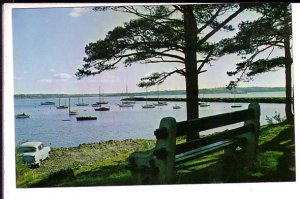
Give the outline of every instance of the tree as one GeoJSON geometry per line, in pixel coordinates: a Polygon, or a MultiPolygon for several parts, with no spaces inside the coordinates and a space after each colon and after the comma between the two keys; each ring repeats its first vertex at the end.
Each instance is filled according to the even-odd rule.
{"type": "Polygon", "coordinates": [[[286,93],[285,111],[286,113],[287,121],[292,122],[294,119],[292,109],[293,111],[292,104],[293,103],[292,96],[292,78],[291,69],[293,60],[291,54],[291,48],[290,41],[292,37],[291,5],[287,3],[277,3],[275,4],[270,3],[266,4],[259,4],[249,10],[259,13],[260,14],[259,18],[252,22],[242,22],[239,26],[240,31],[236,35],[235,37],[221,41],[220,56],[229,53],[237,53],[245,60],[237,64],[236,70],[226,73],[230,76],[240,74],[236,81],[247,81],[252,80],[255,75],[266,72],[275,71],[279,68],[285,67],[286,93]],[[271,56],[275,49],[284,50],[284,56],[271,56]],[[267,53],[267,57],[262,59],[256,58],[263,53],[267,53]]]}
{"type": "MultiPolygon", "coordinates": [[[[149,86],[161,83],[169,76],[176,73],[184,76],[186,84],[187,106],[187,119],[194,119],[199,117],[198,98],[198,74],[205,72],[203,68],[205,64],[210,62],[215,52],[215,45],[208,43],[208,39],[221,29],[228,30],[232,30],[231,26],[226,24],[244,10],[246,6],[240,6],[236,4],[201,4],[199,5],[184,5],[162,6],[128,6],[104,8],[100,7],[94,9],[102,11],[108,9],[134,14],[136,18],[131,20],[122,27],[117,27],[110,31],[105,38],[89,44],[85,48],[86,57],[84,59],[85,63],[82,68],[78,69],[76,75],[80,78],[86,76],[95,75],[105,71],[115,69],[120,61],[124,60],[125,66],[129,66],[133,63],[137,62],[144,63],[172,63],[176,66],[173,71],[158,73],[151,75],[148,83],[143,83],[139,86],[149,86]],[[229,16],[227,11],[234,11],[229,16]]],[[[195,134],[188,134],[187,139],[191,140],[199,138],[199,133],[195,134]]]]}

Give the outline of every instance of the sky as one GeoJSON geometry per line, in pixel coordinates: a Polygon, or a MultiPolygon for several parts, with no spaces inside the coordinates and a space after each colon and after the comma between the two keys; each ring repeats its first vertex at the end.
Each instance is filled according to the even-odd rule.
{"type": "MultiPolygon", "coordinates": [[[[93,77],[85,77],[79,81],[75,75],[76,71],[84,64],[83,59],[86,56],[84,51],[87,44],[104,38],[108,31],[112,30],[115,26],[119,26],[133,18],[129,14],[111,11],[96,12],[89,8],[47,8],[25,9],[16,8],[12,10],[13,55],[14,86],[15,94],[58,93],[74,94],[75,93],[97,93],[100,85],[102,92],[107,93],[125,92],[127,85],[129,92],[138,92],[145,91],[144,87],[140,89],[137,85],[141,78],[158,71],[172,71],[175,67],[170,64],[134,64],[130,67],[125,67],[123,63],[119,63],[117,69],[111,71],[107,71],[93,77]]],[[[206,88],[223,87],[231,80],[235,80],[236,78],[227,76],[225,72],[234,70],[235,66],[239,59],[237,55],[229,55],[214,61],[212,66],[206,66],[207,72],[199,75],[199,88],[206,88]]],[[[246,83],[243,82],[238,85],[242,87],[251,86],[263,86],[272,87],[285,86],[284,73],[284,69],[279,69],[278,71],[255,76],[254,81],[246,83]]],[[[174,90],[185,89],[185,80],[183,76],[177,75],[173,75],[164,82],[159,88],[161,90],[174,90]]],[[[256,17],[251,13],[244,13],[234,19],[231,23],[235,26],[241,20],[250,20],[256,17]]],[[[229,35],[234,35],[234,32],[230,33],[220,32],[210,39],[214,41],[229,35]]],[[[148,89],[149,91],[158,89],[156,86],[148,89]]],[[[279,56],[281,52],[273,52],[279,56]]]]}

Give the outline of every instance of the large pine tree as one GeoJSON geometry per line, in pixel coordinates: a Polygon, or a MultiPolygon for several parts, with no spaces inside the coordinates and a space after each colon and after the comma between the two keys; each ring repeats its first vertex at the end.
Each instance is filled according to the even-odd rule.
{"type": "Polygon", "coordinates": [[[286,98],[285,109],[287,121],[292,122],[294,121],[292,103],[293,105],[292,92],[292,66],[293,60],[291,54],[291,46],[290,42],[292,38],[291,4],[286,3],[270,3],[266,4],[258,4],[249,10],[257,13],[261,16],[259,18],[251,22],[242,22],[239,26],[240,30],[233,38],[221,40],[220,55],[223,55],[229,53],[236,53],[242,57],[245,60],[237,64],[235,71],[228,72],[229,76],[238,75],[237,81],[248,80],[253,78],[257,74],[274,71],[278,68],[285,67],[286,93],[286,98]],[[271,56],[275,50],[284,50],[284,56],[271,56]],[[268,55],[263,58],[257,58],[263,54],[268,55]]]}
{"type": "MultiPolygon", "coordinates": [[[[100,39],[87,45],[85,50],[87,57],[83,58],[86,63],[76,74],[79,78],[87,76],[98,74],[102,72],[116,68],[118,63],[122,61],[128,66],[135,62],[146,63],[174,63],[174,70],[154,75],[157,81],[151,83],[160,83],[169,76],[175,73],[181,74],[185,77],[186,85],[187,111],[187,119],[194,119],[199,117],[198,96],[198,74],[204,72],[203,66],[209,62],[215,51],[214,45],[208,43],[208,39],[221,29],[231,30],[233,28],[226,24],[244,10],[247,6],[240,6],[236,4],[200,4],[198,5],[146,6],[100,7],[94,9],[99,11],[110,9],[133,14],[135,18],[126,23],[121,27],[117,27],[110,31],[104,39],[100,39]],[[228,15],[228,12],[232,13],[228,15]]],[[[199,138],[199,134],[188,134],[187,139],[191,140],[199,138]]]]}

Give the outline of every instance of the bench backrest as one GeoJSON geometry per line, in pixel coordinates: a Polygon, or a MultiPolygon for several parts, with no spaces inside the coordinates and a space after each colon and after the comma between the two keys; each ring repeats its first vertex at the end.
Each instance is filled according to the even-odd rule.
{"type": "MultiPolygon", "coordinates": [[[[176,122],[175,118],[169,117],[163,118],[158,129],[154,133],[157,139],[155,147],[151,153],[136,153],[132,154],[129,161],[136,168],[149,168],[149,170],[156,171],[158,174],[155,180],[158,183],[172,182],[175,175],[175,155],[181,154],[203,146],[227,139],[234,138],[239,138],[247,140],[242,148],[245,152],[246,160],[251,161],[255,158],[257,153],[258,135],[260,124],[260,106],[256,103],[250,103],[247,110],[244,110],[227,113],[191,120],[180,122],[176,122]],[[176,145],[176,137],[185,136],[189,132],[198,133],[198,132],[236,123],[239,123],[244,121],[244,126],[230,130],[224,131],[214,135],[183,143],[176,145]]],[[[149,174],[148,178],[152,178],[154,174],[149,174]]]]}

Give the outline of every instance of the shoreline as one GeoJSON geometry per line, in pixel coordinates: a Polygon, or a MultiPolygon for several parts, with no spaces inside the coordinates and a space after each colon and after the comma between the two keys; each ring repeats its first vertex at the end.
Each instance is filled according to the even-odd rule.
{"type": "MultiPolygon", "coordinates": [[[[198,101],[201,102],[214,102],[235,103],[249,103],[253,102],[264,103],[285,103],[285,97],[256,97],[250,98],[252,97],[247,98],[243,97],[244,98],[240,97],[241,98],[199,98],[198,101]]],[[[186,98],[154,98],[136,97],[132,97],[130,98],[125,98],[121,100],[126,101],[155,101],[180,102],[185,102],[186,100],[186,98]]]]}

